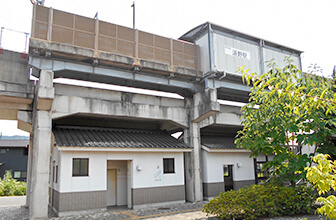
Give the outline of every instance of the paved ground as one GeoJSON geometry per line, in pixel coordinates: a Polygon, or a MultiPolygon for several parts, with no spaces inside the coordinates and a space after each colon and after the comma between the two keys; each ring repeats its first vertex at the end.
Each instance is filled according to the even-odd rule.
{"type": "MultiPolygon", "coordinates": [[[[146,219],[169,220],[192,220],[217,219],[211,216],[206,216],[206,214],[201,212],[203,205],[207,202],[199,202],[197,203],[191,203],[179,204],[161,207],[141,209],[135,210],[130,210],[125,208],[121,209],[117,209],[113,208],[105,212],[100,213],[80,215],[63,217],[57,217],[50,209],[49,214],[49,220],[68,220],[91,219],[97,219],[101,220],[114,219],[146,219]]],[[[3,198],[0,197],[0,216],[0,220],[22,220],[28,219],[28,209],[20,204],[2,205],[1,204],[4,204],[3,198]]],[[[288,219],[295,220],[305,219],[309,220],[325,219],[320,216],[299,216],[297,217],[285,217],[273,218],[272,220],[284,220],[288,219]]],[[[18,202],[23,201],[22,199],[16,198],[18,202]]],[[[271,219],[266,218],[262,220],[271,220],[271,219]]]]}
{"type": "Polygon", "coordinates": [[[0,207],[11,206],[21,206],[25,205],[26,200],[26,196],[10,196],[6,197],[0,197],[0,207]]]}

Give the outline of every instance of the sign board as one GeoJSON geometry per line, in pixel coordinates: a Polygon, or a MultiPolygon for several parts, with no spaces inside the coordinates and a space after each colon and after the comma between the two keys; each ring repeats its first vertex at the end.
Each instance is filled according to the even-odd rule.
{"type": "Polygon", "coordinates": [[[237,49],[228,47],[225,47],[225,52],[228,56],[229,55],[240,58],[250,60],[250,54],[249,52],[237,49]]]}

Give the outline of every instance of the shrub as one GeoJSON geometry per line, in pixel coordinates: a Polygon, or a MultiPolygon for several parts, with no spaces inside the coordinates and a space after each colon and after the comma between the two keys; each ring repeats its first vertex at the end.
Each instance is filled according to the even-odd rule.
{"type": "Polygon", "coordinates": [[[316,200],[316,193],[311,189],[304,186],[300,186],[296,188],[288,187],[272,184],[266,184],[264,185],[257,185],[247,186],[234,192],[233,190],[223,193],[216,197],[207,204],[203,206],[203,212],[214,215],[218,218],[223,219],[257,219],[261,217],[270,217],[303,214],[314,214],[313,202],[316,200]]]}
{"type": "Polygon", "coordinates": [[[6,171],[6,172],[2,181],[0,177],[0,196],[21,196],[26,195],[26,184],[27,183],[18,181],[12,177],[11,171],[6,171]]]}

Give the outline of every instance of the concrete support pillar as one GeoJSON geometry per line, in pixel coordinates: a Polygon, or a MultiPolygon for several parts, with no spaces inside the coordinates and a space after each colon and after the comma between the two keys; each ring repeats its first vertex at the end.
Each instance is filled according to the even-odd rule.
{"type": "Polygon", "coordinates": [[[216,89],[212,88],[206,88],[203,92],[195,94],[193,97],[193,99],[187,100],[191,110],[190,112],[189,129],[184,129],[184,141],[188,144],[193,147],[193,151],[190,153],[185,153],[185,165],[186,187],[186,193],[187,201],[195,202],[203,200],[203,189],[202,172],[201,149],[201,141],[200,122],[217,113],[220,111],[220,106],[217,100],[217,93],[216,89]]]}
{"type": "Polygon", "coordinates": [[[51,130],[52,126],[51,107],[54,96],[53,79],[53,72],[48,70],[42,70],[40,73],[40,79],[37,86],[34,100],[33,119],[32,123],[33,123],[32,138],[33,143],[31,153],[32,157],[30,170],[31,172],[29,184],[30,188],[29,197],[29,219],[40,219],[48,217],[49,185],[50,158],[51,154],[51,130]]]}
{"type": "Polygon", "coordinates": [[[27,179],[26,198],[26,207],[29,207],[30,198],[31,184],[31,178],[32,170],[31,172],[32,165],[33,159],[32,161],[33,155],[33,149],[32,151],[33,143],[33,136],[31,132],[30,134],[30,138],[29,142],[28,155],[27,174],[27,179]]]}
{"type": "Polygon", "coordinates": [[[187,201],[195,202],[198,201],[203,201],[203,194],[201,166],[201,146],[200,131],[198,123],[191,123],[189,129],[184,130],[184,141],[193,147],[193,151],[189,153],[185,153],[185,159],[186,193],[187,201]]]}
{"type": "Polygon", "coordinates": [[[30,219],[44,218],[48,216],[48,213],[49,175],[51,143],[51,117],[50,112],[46,111],[37,111],[34,123],[33,148],[33,161],[31,170],[32,172],[30,184],[30,196],[29,213],[30,219]]]}

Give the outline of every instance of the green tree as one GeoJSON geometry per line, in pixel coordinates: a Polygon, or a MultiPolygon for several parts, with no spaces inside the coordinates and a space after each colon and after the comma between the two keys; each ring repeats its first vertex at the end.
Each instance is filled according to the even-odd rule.
{"type": "Polygon", "coordinates": [[[270,69],[267,73],[260,76],[256,73],[251,73],[243,67],[238,70],[243,74],[243,81],[247,83],[251,88],[249,103],[242,108],[243,129],[237,134],[236,144],[240,147],[251,150],[252,152],[251,156],[256,157],[260,154],[269,155],[274,155],[274,158],[266,164],[265,168],[270,168],[270,175],[280,181],[289,181],[293,187],[299,179],[305,178],[306,174],[304,168],[311,163],[311,158],[315,154],[301,154],[301,150],[303,146],[310,146],[315,147],[314,151],[323,152],[328,152],[336,155],[334,144],[330,138],[332,134],[336,134],[336,118],[331,116],[335,114],[336,93],[333,91],[334,85],[331,80],[311,74],[304,74],[293,64],[289,56],[284,60],[288,63],[283,69],[279,68],[272,60],[267,64],[270,69]],[[296,147],[299,153],[295,152],[296,147]]]}
{"type": "MultiPolygon", "coordinates": [[[[308,167],[305,169],[307,172],[307,180],[315,185],[315,189],[316,187],[320,196],[328,192],[332,189],[336,189],[336,162],[334,161],[328,160],[329,155],[319,154],[311,159],[317,164],[316,166],[308,167]]],[[[324,215],[331,219],[336,219],[336,197],[333,195],[326,197],[319,197],[316,202],[320,202],[324,205],[316,210],[321,214],[324,215]]]]}

